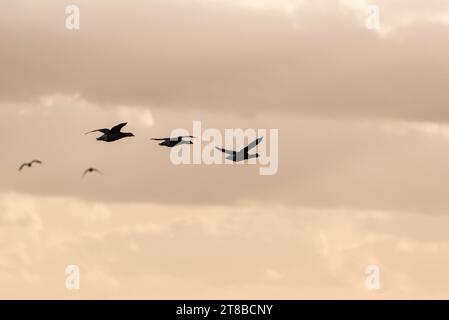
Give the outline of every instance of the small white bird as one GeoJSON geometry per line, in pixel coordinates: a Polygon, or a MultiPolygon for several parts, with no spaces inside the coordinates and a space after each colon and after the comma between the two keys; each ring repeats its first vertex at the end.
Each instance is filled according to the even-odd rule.
{"type": "Polygon", "coordinates": [[[24,167],[28,167],[31,168],[33,164],[41,164],[43,163],[39,160],[32,160],[32,161],[27,163],[23,163],[19,168],[19,173],[24,167]]]}
{"type": "Polygon", "coordinates": [[[229,156],[225,158],[228,160],[231,160],[235,162],[237,162],[249,159],[256,158],[260,156],[258,153],[254,154],[248,154],[248,151],[255,147],[262,141],[263,137],[261,137],[252,142],[247,146],[239,151],[228,150],[221,148],[216,147],[216,150],[217,149],[228,155],[229,156]]]}

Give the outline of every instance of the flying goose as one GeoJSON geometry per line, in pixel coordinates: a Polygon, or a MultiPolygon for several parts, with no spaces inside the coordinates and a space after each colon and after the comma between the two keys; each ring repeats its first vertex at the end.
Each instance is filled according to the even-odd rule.
{"type": "Polygon", "coordinates": [[[125,122],[113,127],[114,128],[108,129],[100,129],[94,130],[86,133],[84,134],[89,134],[95,132],[100,132],[104,134],[98,138],[96,139],[99,141],[111,142],[127,137],[132,137],[135,135],[131,133],[120,132],[122,128],[127,125],[127,122],[125,122]]]}
{"type": "Polygon", "coordinates": [[[99,170],[95,168],[91,167],[87,169],[86,169],[83,174],[83,178],[86,174],[90,173],[97,172],[97,173],[102,175],[103,173],[99,170]]]}
{"type": "Polygon", "coordinates": [[[256,146],[262,141],[263,137],[260,137],[252,142],[247,146],[239,151],[228,150],[221,148],[216,147],[218,150],[228,155],[225,159],[230,160],[237,162],[245,160],[259,157],[259,153],[253,154],[248,154],[248,151],[255,147],[256,146]]]}
{"type": "Polygon", "coordinates": [[[162,141],[162,142],[158,144],[161,146],[172,147],[183,144],[192,144],[194,143],[190,140],[186,141],[187,140],[183,140],[183,138],[197,138],[193,136],[177,136],[179,137],[167,138],[153,138],[150,140],[162,141]]]}
{"type": "Polygon", "coordinates": [[[43,163],[39,160],[32,160],[32,161],[27,163],[23,163],[19,168],[19,172],[22,171],[23,168],[27,166],[27,167],[31,168],[33,164],[41,164],[43,163]]]}

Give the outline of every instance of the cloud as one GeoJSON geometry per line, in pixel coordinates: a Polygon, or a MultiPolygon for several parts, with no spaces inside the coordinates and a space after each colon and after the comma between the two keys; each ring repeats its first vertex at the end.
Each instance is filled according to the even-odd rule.
{"type": "Polygon", "coordinates": [[[0,69],[1,166],[0,177],[0,297],[11,298],[330,298],[447,298],[448,239],[447,235],[448,137],[447,55],[448,5],[441,1],[376,1],[381,11],[382,33],[371,32],[364,27],[366,1],[230,1],[140,1],[77,1],[81,9],[81,30],[72,33],[64,28],[64,8],[69,2],[6,0],[0,13],[0,69]],[[168,151],[148,138],[167,136],[175,128],[191,129],[193,120],[201,120],[203,128],[279,129],[279,172],[274,176],[259,176],[259,165],[227,166],[172,165],[168,151]],[[84,132],[125,121],[135,137],[112,144],[100,143],[84,132]],[[366,265],[380,265],[382,290],[373,294],[364,287],[366,265]],[[65,290],[65,267],[71,263],[81,266],[81,292],[65,290]],[[37,157],[44,165],[18,173],[18,165],[37,157]],[[80,177],[90,165],[100,168],[105,176],[80,177]]]}
{"type": "Polygon", "coordinates": [[[40,245],[43,226],[42,220],[35,210],[35,200],[28,198],[24,198],[16,194],[0,194],[0,280],[7,274],[18,272],[22,274],[28,280],[33,281],[34,277],[27,278],[28,272],[24,271],[31,266],[33,260],[37,258],[38,254],[34,249],[40,245]]]}
{"type": "MultiPolygon", "coordinates": [[[[344,209],[270,206],[242,206],[238,208],[222,206],[203,207],[144,204],[88,203],[69,198],[16,195],[0,197],[0,205],[19,203],[34,202],[33,215],[38,216],[45,228],[40,229],[40,241],[22,241],[19,249],[18,240],[8,233],[8,243],[26,259],[11,259],[7,268],[4,262],[0,268],[0,278],[4,285],[0,290],[1,297],[54,298],[213,298],[237,297],[274,299],[375,297],[394,298],[446,297],[449,240],[445,228],[448,217],[442,215],[425,217],[404,212],[368,211],[344,209]],[[381,272],[381,290],[375,293],[364,288],[366,265],[378,265],[381,272]],[[70,264],[79,265],[81,272],[81,291],[65,290],[65,267],[70,264]],[[109,220],[86,225],[83,215],[73,215],[73,208],[82,208],[85,215],[94,214],[99,205],[109,212],[109,220]]],[[[0,251],[3,257],[7,256],[8,247],[2,244],[0,251]]]]}
{"type": "Polygon", "coordinates": [[[135,115],[134,108],[129,118],[121,118],[120,108],[106,109],[80,99],[53,96],[54,105],[17,103],[0,105],[0,116],[8,120],[0,129],[0,135],[6,136],[14,131],[14,139],[3,140],[0,190],[50,196],[67,196],[92,201],[175,203],[203,205],[239,205],[247,203],[340,207],[438,214],[446,214],[448,209],[445,192],[447,177],[446,165],[448,157],[446,127],[437,123],[410,122],[387,120],[367,120],[363,121],[317,117],[290,117],[281,115],[263,114],[255,118],[224,116],[200,112],[149,111],[155,121],[150,128],[135,115]],[[169,135],[174,128],[192,129],[192,121],[202,119],[202,129],[216,128],[223,132],[227,128],[279,128],[279,170],[274,176],[262,176],[258,174],[259,165],[236,166],[222,165],[188,165],[176,166],[171,163],[169,150],[160,147],[148,138],[169,135]],[[99,143],[93,135],[83,135],[87,131],[102,127],[110,127],[120,122],[129,120],[128,129],[137,135],[133,138],[112,144],[99,143]],[[45,164],[20,173],[16,170],[20,164],[34,158],[40,158],[45,164]],[[105,175],[81,179],[82,172],[90,166],[98,167],[105,175]],[[22,110],[30,110],[31,115],[23,114],[22,110]]]}
{"type": "MultiPolygon", "coordinates": [[[[79,94],[87,100],[103,105],[129,104],[176,110],[191,109],[222,113],[254,114],[266,110],[303,114],[325,114],[329,116],[369,116],[446,122],[449,118],[447,110],[448,96],[443,89],[447,81],[445,69],[449,49],[446,24],[418,17],[410,25],[397,27],[388,37],[382,38],[365,28],[358,11],[345,4],[324,1],[320,4],[303,4],[293,15],[275,10],[255,10],[249,7],[232,5],[227,2],[143,1],[135,0],[124,5],[120,2],[79,2],[83,24],[78,32],[72,32],[64,29],[64,3],[35,5],[29,1],[9,2],[4,4],[2,29],[0,49],[3,53],[0,80],[0,98],[4,100],[19,100],[49,94],[79,94]]],[[[412,6],[380,1],[382,13],[394,22],[402,15],[405,7],[417,14],[422,6],[414,1],[412,6]]],[[[426,13],[429,18],[448,7],[436,1],[426,13]]]]}

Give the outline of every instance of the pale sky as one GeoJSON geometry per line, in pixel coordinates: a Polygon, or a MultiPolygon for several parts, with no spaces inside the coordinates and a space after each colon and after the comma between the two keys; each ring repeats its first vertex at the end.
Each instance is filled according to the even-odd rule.
{"type": "Polygon", "coordinates": [[[395,0],[376,1],[210,0],[55,1],[3,0],[0,12],[0,287],[0,298],[213,299],[404,298],[449,298],[449,200],[449,90],[449,1],[395,0]],[[172,165],[168,150],[157,145],[150,137],[165,137],[175,128],[191,129],[193,120],[200,120],[204,128],[250,128],[279,129],[279,170],[274,176],[260,176],[258,165],[172,165]],[[83,133],[125,122],[135,137],[107,144],[83,133]],[[65,6],[76,3],[80,9],[80,31],[65,29],[65,6]],[[365,24],[368,4],[379,5],[381,30],[369,30],[365,24]],[[65,289],[67,265],[80,266],[80,290],[65,289]],[[367,290],[365,269],[376,264],[380,271],[380,290],[367,290]],[[44,164],[18,173],[20,163],[37,158],[44,164]],[[81,179],[82,171],[93,165],[105,174],[81,179]]]}

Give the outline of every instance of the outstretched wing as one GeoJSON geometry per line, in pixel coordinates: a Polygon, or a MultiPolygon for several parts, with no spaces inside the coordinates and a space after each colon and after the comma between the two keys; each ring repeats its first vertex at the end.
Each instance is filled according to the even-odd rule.
{"type": "Polygon", "coordinates": [[[263,137],[260,137],[249,144],[243,149],[242,149],[244,153],[248,153],[248,151],[255,147],[262,141],[263,137]]]}
{"type": "Polygon", "coordinates": [[[103,173],[99,170],[95,168],[89,168],[85,170],[83,174],[83,177],[87,174],[91,172],[96,172],[102,175],[103,173]]]}
{"type": "Polygon", "coordinates": [[[229,150],[222,148],[216,147],[216,149],[222,152],[227,154],[232,155],[236,152],[235,151],[229,150]]]}
{"type": "Polygon", "coordinates": [[[43,163],[39,160],[33,160],[32,159],[31,164],[38,163],[36,164],[41,164],[43,163]]]}
{"type": "Polygon", "coordinates": [[[170,138],[151,138],[151,140],[160,141],[170,140],[170,138]]]}
{"type": "Polygon", "coordinates": [[[123,123],[122,123],[113,127],[110,131],[112,132],[110,133],[119,133],[123,127],[127,125],[127,122],[123,123]]]}
{"type": "Polygon", "coordinates": [[[96,129],[98,130],[94,130],[86,133],[84,134],[89,134],[95,132],[102,132],[104,134],[109,134],[110,132],[110,130],[108,129],[96,129]]]}
{"type": "Polygon", "coordinates": [[[18,172],[19,171],[21,171],[24,167],[28,165],[27,163],[23,163],[19,168],[18,172]]]}

